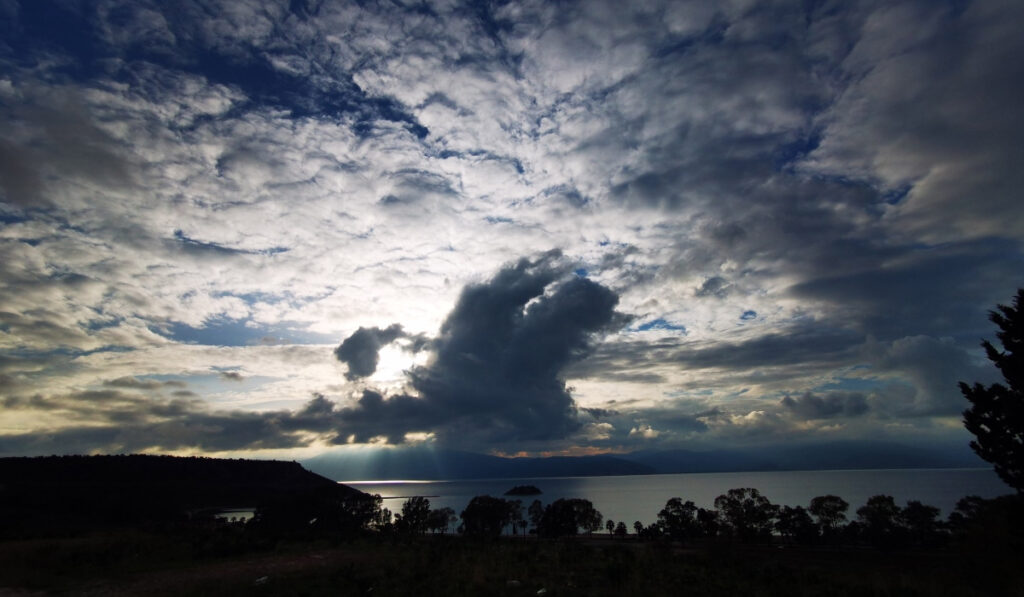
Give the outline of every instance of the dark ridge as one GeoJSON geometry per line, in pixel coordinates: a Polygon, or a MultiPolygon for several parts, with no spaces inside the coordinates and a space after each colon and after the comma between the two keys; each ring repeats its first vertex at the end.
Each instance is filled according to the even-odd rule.
{"type": "Polygon", "coordinates": [[[72,525],[82,527],[98,525],[180,521],[208,515],[222,507],[257,507],[306,498],[343,498],[362,493],[308,471],[295,462],[138,455],[112,455],[108,456],[58,456],[27,458],[0,458],[0,508],[4,513],[2,523],[7,530],[15,527],[72,525]],[[18,513],[18,519],[13,521],[9,513],[18,513]]]}
{"type": "Polygon", "coordinates": [[[511,458],[448,450],[435,450],[413,447],[379,450],[356,456],[342,452],[326,453],[303,461],[303,465],[321,474],[338,480],[407,479],[518,479],[544,477],[627,475],[658,473],[653,467],[614,456],[602,455],[577,457],[511,458]]]}

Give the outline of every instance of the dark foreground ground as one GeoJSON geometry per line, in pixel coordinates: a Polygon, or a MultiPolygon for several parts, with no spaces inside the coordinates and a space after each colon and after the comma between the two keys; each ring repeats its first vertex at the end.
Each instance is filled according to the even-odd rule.
{"type": "Polygon", "coordinates": [[[309,595],[446,595],[686,595],[801,596],[1024,595],[1024,574],[1016,557],[980,545],[927,551],[884,552],[871,549],[844,549],[714,545],[690,547],[642,542],[633,538],[611,539],[606,536],[557,541],[511,538],[480,542],[447,535],[397,539],[367,538],[339,544],[324,540],[242,544],[229,537],[202,534],[119,531],[68,538],[10,540],[0,543],[0,595],[309,595]]]}

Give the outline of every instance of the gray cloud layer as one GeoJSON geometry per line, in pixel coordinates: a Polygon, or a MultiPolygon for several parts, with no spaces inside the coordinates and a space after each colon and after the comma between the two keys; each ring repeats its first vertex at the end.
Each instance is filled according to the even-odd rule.
{"type": "Polygon", "coordinates": [[[12,454],[22,446],[145,446],[146,437],[165,449],[286,447],[430,431],[447,440],[548,442],[549,448],[612,448],[817,433],[862,436],[913,426],[924,434],[954,427],[962,403],[954,382],[992,379],[977,342],[993,333],[984,313],[1024,283],[1021,114],[1024,4],[991,0],[947,4],[921,0],[842,2],[430,2],[409,6],[372,2],[34,2],[0,1],[0,119],[0,397],[11,405],[0,417],[0,443],[12,454]],[[371,388],[385,345],[430,358],[405,376],[371,388]],[[102,392],[120,392],[119,420],[137,410],[137,433],[114,432],[102,392]],[[526,247],[558,247],[564,255],[517,262],[526,247]]]}

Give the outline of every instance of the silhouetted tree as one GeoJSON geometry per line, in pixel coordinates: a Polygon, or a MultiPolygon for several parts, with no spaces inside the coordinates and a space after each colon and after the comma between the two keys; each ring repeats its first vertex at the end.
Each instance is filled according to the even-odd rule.
{"type": "Polygon", "coordinates": [[[812,499],[808,510],[816,519],[824,538],[835,538],[838,534],[846,520],[846,514],[850,505],[840,497],[831,495],[819,496],[812,499]]]}
{"type": "Polygon", "coordinates": [[[615,524],[615,523],[612,519],[608,519],[605,524],[605,527],[609,534],[610,535],[614,532],[615,524]]]}
{"type": "Polygon", "coordinates": [[[965,427],[977,438],[969,444],[979,456],[994,465],[994,469],[1001,479],[1020,493],[1024,493],[1024,290],[1019,288],[1011,306],[997,304],[997,311],[991,311],[988,318],[998,326],[997,338],[1002,345],[1002,352],[986,340],[981,343],[988,357],[1002,373],[1006,386],[998,383],[986,387],[976,382],[973,387],[963,382],[959,382],[960,389],[972,406],[963,413],[965,427]]]}
{"type": "Polygon", "coordinates": [[[590,502],[585,502],[590,508],[584,507],[583,519],[580,526],[590,534],[596,531],[600,530],[603,516],[599,511],[594,508],[590,502]]]}
{"type": "Polygon", "coordinates": [[[467,536],[486,537],[497,537],[501,534],[502,530],[511,520],[511,506],[506,500],[489,496],[475,496],[461,513],[463,531],[467,536]]]}
{"type": "Polygon", "coordinates": [[[858,509],[856,513],[864,535],[872,544],[878,547],[894,547],[899,545],[902,541],[900,522],[901,509],[896,504],[892,496],[884,495],[875,495],[868,499],[865,505],[858,509]]]}
{"type": "Polygon", "coordinates": [[[980,513],[984,511],[988,505],[988,501],[976,495],[970,495],[962,498],[958,501],[954,509],[948,516],[948,524],[951,530],[955,533],[964,533],[979,519],[980,513]]]}
{"type": "Polygon", "coordinates": [[[348,526],[355,529],[362,530],[373,529],[390,522],[392,514],[389,510],[382,508],[383,498],[378,494],[368,495],[364,494],[343,500],[342,505],[343,515],[348,526]]]}
{"type": "Polygon", "coordinates": [[[619,521],[615,527],[614,534],[618,537],[625,537],[628,533],[627,528],[625,524],[626,523],[619,521]]]}
{"type": "Polygon", "coordinates": [[[699,508],[696,515],[697,521],[701,536],[713,538],[718,535],[720,528],[719,516],[717,511],[699,508]]]}
{"type": "Polygon", "coordinates": [[[930,546],[939,542],[943,528],[942,523],[938,520],[939,509],[933,506],[927,505],[912,499],[900,512],[899,521],[909,534],[910,539],[918,546],[930,546]]]}
{"type": "Polygon", "coordinates": [[[519,522],[523,520],[523,509],[521,500],[517,499],[515,500],[505,500],[509,508],[509,521],[513,535],[515,535],[519,525],[519,522]]]}
{"type": "Polygon", "coordinates": [[[1024,495],[1018,493],[985,500],[978,496],[967,496],[958,501],[954,511],[948,516],[948,527],[956,541],[968,547],[968,551],[975,553],[1024,552],[1024,495]]]}
{"type": "Polygon", "coordinates": [[[449,507],[442,507],[442,508],[431,510],[428,517],[427,527],[434,533],[440,532],[443,534],[447,532],[449,526],[457,520],[454,510],[449,507]]]}
{"type": "Polygon", "coordinates": [[[639,521],[634,521],[633,526],[635,534],[639,537],[642,533],[644,529],[644,525],[639,521]]]}
{"type": "Polygon", "coordinates": [[[667,501],[666,505],[658,514],[658,523],[665,534],[675,540],[685,540],[690,539],[700,534],[696,516],[698,509],[692,501],[683,502],[681,498],[673,497],[667,501]]]}
{"type": "Polygon", "coordinates": [[[715,499],[715,506],[720,514],[721,519],[728,527],[734,536],[743,542],[764,542],[770,540],[774,521],[778,508],[774,505],[755,488],[735,488],[715,499]]]}
{"type": "Polygon", "coordinates": [[[638,534],[641,539],[657,539],[663,537],[663,532],[661,526],[656,523],[643,527],[642,524],[638,534]]]}
{"type": "Polygon", "coordinates": [[[546,507],[538,529],[540,535],[550,537],[569,536],[576,535],[581,528],[591,532],[600,528],[602,516],[593,506],[589,500],[578,498],[563,498],[551,503],[546,507]]]}
{"type": "Polygon", "coordinates": [[[804,508],[800,506],[793,507],[783,506],[778,512],[775,527],[782,536],[788,540],[803,545],[815,543],[818,538],[818,527],[804,508]]]}
{"type": "Polygon", "coordinates": [[[342,497],[326,494],[298,496],[291,499],[281,500],[258,508],[254,516],[253,523],[254,528],[273,531],[302,532],[319,532],[351,536],[360,532],[376,528],[376,523],[380,520],[382,499],[379,495],[371,495],[359,493],[342,497]]]}
{"type": "Polygon", "coordinates": [[[422,534],[427,530],[430,511],[430,503],[427,498],[420,496],[415,496],[406,500],[402,506],[402,511],[396,524],[402,531],[413,534],[422,534]]]}
{"type": "Polygon", "coordinates": [[[544,507],[540,500],[534,500],[530,505],[527,510],[530,521],[535,529],[539,528],[540,522],[543,516],[544,511],[544,507]]]}
{"type": "Polygon", "coordinates": [[[375,530],[383,530],[391,527],[392,521],[392,513],[389,509],[381,507],[372,517],[368,527],[375,530]]]}

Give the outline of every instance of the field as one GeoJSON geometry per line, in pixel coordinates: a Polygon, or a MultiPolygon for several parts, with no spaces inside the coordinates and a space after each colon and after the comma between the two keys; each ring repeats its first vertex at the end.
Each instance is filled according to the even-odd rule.
{"type": "Polygon", "coordinates": [[[385,538],[368,537],[345,543],[319,539],[268,540],[251,538],[237,529],[225,528],[201,531],[122,531],[71,537],[0,542],[0,595],[68,594],[105,596],[126,595],[445,595],[762,595],[767,596],[852,595],[1024,595],[1024,575],[1009,554],[957,548],[923,551],[886,552],[865,548],[807,548],[718,544],[690,546],[642,542],[633,537],[611,539],[607,535],[559,540],[506,537],[485,542],[450,536],[385,538]]]}

